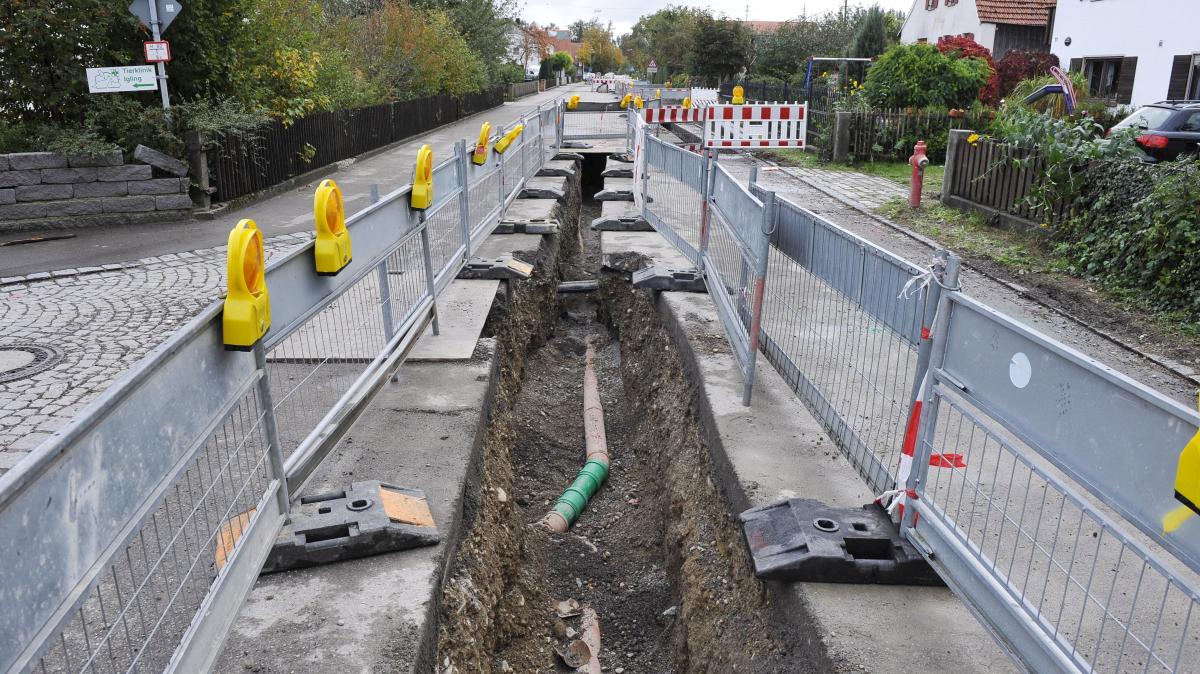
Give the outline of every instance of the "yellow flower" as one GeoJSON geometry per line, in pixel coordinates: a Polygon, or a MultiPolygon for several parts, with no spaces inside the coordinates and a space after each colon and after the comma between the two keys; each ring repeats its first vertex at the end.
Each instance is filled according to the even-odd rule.
{"type": "Polygon", "coordinates": [[[971,133],[967,138],[968,143],[974,145],[978,142],[981,137],[981,135],[977,133],[971,133]]]}

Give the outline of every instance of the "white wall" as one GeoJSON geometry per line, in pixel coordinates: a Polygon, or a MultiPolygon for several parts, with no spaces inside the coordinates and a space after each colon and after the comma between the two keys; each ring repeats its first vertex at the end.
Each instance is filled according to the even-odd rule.
{"type": "MultiPolygon", "coordinates": [[[[925,10],[925,0],[916,0],[901,31],[901,42],[908,44],[917,42],[919,38],[925,38],[930,44],[936,44],[938,38],[947,35],[959,35],[965,33],[973,33],[977,42],[990,50],[994,44],[995,24],[982,24],[979,20],[975,0],[960,0],[956,5],[947,7],[944,0],[939,0],[939,6],[933,10],[925,10]]],[[[1058,0],[1069,2],[1073,0],[1058,0]]]]}
{"type": "Polygon", "coordinates": [[[1131,102],[1134,106],[1166,99],[1173,58],[1177,54],[1200,53],[1200,0],[1058,0],[1051,51],[1058,56],[1063,67],[1068,67],[1072,58],[1138,56],[1131,102]],[[1069,46],[1064,43],[1068,37],[1072,40],[1069,46]]]}

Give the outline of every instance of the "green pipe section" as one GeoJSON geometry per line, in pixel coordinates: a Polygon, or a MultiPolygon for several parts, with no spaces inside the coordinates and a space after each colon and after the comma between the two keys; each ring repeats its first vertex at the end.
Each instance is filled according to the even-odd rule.
{"type": "Polygon", "coordinates": [[[567,520],[568,525],[573,524],[583,510],[587,503],[607,477],[609,470],[606,464],[595,458],[587,461],[578,473],[574,481],[558,499],[552,510],[567,520]]]}

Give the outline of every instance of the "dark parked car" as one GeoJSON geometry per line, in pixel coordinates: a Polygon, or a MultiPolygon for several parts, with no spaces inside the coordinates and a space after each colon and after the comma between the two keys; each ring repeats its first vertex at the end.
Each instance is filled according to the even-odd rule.
{"type": "Polygon", "coordinates": [[[1200,154],[1200,101],[1182,101],[1163,101],[1142,107],[1117,124],[1109,131],[1132,127],[1142,131],[1135,140],[1151,161],[1172,160],[1185,153],[1200,154]]]}

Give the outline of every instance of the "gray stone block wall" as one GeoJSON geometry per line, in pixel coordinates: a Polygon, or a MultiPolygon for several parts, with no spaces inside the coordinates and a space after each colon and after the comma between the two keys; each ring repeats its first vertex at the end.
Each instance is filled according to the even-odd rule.
{"type": "Polygon", "coordinates": [[[0,232],[81,227],[109,224],[136,223],[183,219],[191,216],[192,202],[188,195],[190,184],[185,163],[140,145],[135,153],[135,163],[124,163],[120,151],[94,156],[67,156],[46,152],[0,154],[0,232]]]}

